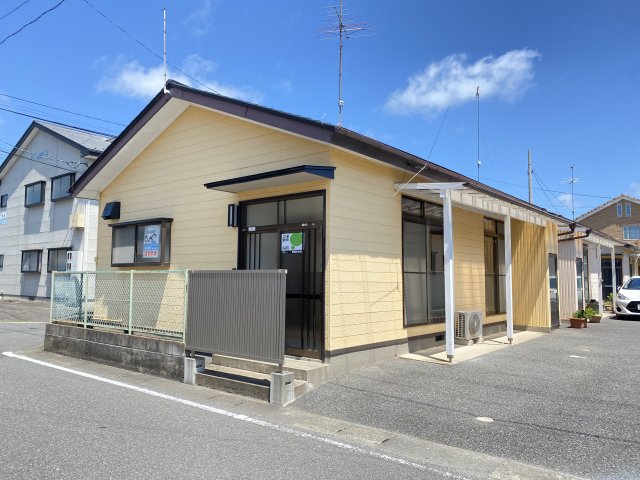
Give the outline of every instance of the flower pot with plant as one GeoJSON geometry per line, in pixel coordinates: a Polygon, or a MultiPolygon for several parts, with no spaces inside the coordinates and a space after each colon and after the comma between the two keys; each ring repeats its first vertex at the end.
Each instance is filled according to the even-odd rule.
{"type": "Polygon", "coordinates": [[[577,310],[574,314],[569,320],[571,328],[587,328],[587,324],[588,318],[586,315],[585,310],[577,310]]]}

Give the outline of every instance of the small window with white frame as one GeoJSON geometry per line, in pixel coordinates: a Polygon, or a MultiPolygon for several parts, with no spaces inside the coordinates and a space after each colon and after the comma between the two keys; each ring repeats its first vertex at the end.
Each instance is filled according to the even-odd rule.
{"type": "Polygon", "coordinates": [[[617,204],[617,217],[619,217],[619,218],[623,216],[623,211],[622,204],[617,204]]]}
{"type": "Polygon", "coordinates": [[[27,250],[22,252],[21,273],[28,273],[33,272],[37,273],[41,271],[42,250],[27,250]]]}
{"type": "Polygon", "coordinates": [[[626,240],[640,240],[640,225],[625,225],[627,226],[623,226],[623,239],[626,240]]]}
{"type": "Polygon", "coordinates": [[[68,173],[51,178],[51,201],[55,201],[71,197],[70,189],[73,184],[75,180],[75,173],[68,173]]]}
{"type": "Polygon", "coordinates": [[[29,184],[25,186],[25,201],[24,206],[27,207],[43,204],[44,202],[45,187],[46,183],[45,181],[40,181],[29,184]]]}
{"type": "Polygon", "coordinates": [[[626,217],[630,217],[631,215],[631,205],[630,203],[626,203],[625,206],[625,215],[626,217]]]}

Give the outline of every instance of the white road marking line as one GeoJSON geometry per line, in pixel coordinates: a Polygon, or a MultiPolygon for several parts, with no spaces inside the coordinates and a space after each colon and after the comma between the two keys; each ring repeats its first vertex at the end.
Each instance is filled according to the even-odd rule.
{"type": "Polygon", "coordinates": [[[28,357],[10,352],[2,352],[4,356],[22,360],[87,378],[163,399],[176,402],[212,413],[284,433],[313,440],[346,450],[366,455],[381,460],[415,468],[422,471],[427,471],[448,478],[459,480],[469,480],[468,478],[396,457],[381,453],[368,450],[346,443],[257,419],[241,414],[234,413],[229,411],[184,399],[133,385],[61,366],[28,357]]]}
{"type": "Polygon", "coordinates": [[[576,358],[585,359],[588,357],[577,355],[569,355],[570,358],[576,358]]]}

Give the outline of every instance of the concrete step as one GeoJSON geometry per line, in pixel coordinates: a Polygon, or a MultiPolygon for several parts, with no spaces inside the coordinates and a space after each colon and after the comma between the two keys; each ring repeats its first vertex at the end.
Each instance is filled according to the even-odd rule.
{"type": "MultiPolygon", "coordinates": [[[[243,396],[254,398],[268,402],[270,389],[271,378],[270,374],[249,371],[236,368],[212,364],[210,364],[201,372],[196,374],[196,384],[202,386],[243,396]]],[[[294,382],[294,392],[296,400],[311,388],[308,382],[295,379],[294,382]]]]}
{"type": "MultiPolygon", "coordinates": [[[[285,371],[293,372],[295,379],[307,382],[315,386],[321,385],[327,382],[328,365],[316,361],[285,358],[283,369],[285,371]]],[[[244,359],[222,355],[213,355],[211,364],[222,366],[271,375],[270,374],[277,371],[278,365],[273,363],[244,359]]]]}

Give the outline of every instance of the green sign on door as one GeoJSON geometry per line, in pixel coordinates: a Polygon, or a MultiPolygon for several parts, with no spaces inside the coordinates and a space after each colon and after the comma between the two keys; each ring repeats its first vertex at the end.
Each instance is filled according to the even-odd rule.
{"type": "Polygon", "coordinates": [[[292,254],[302,253],[303,249],[303,232],[294,232],[292,233],[283,233],[281,236],[281,252],[284,253],[294,253],[292,254]]]}

